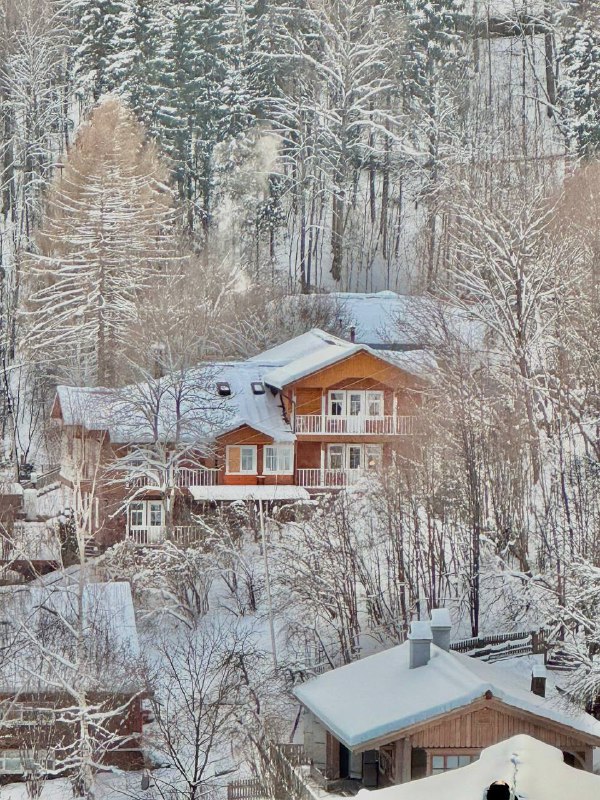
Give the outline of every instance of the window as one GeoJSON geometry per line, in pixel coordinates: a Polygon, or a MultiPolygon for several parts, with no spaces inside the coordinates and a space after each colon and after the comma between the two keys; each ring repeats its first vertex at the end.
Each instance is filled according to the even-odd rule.
{"type": "Polygon", "coordinates": [[[465,766],[477,760],[478,756],[474,754],[438,754],[431,757],[431,774],[433,775],[465,766]]]}
{"type": "Polygon", "coordinates": [[[160,527],[162,524],[162,504],[158,503],[150,503],[150,527],[160,527]]]}
{"type": "Polygon", "coordinates": [[[264,451],[264,459],[263,472],[267,474],[291,474],[293,471],[293,450],[291,445],[275,445],[273,446],[265,446],[264,451]]]}
{"type": "Polygon", "coordinates": [[[344,457],[345,449],[344,445],[330,445],[328,448],[328,468],[332,470],[344,470],[344,457]]]}
{"type": "Polygon", "coordinates": [[[379,391],[375,391],[371,392],[367,392],[367,415],[370,417],[379,417],[383,416],[383,392],[379,391]]]}
{"type": "Polygon", "coordinates": [[[227,474],[256,474],[257,468],[257,447],[253,445],[251,446],[228,446],[226,449],[226,470],[227,474]]]}
{"type": "Polygon", "coordinates": [[[355,445],[348,445],[348,468],[352,470],[356,470],[361,468],[362,464],[362,447],[355,445]]]}
{"type": "Polygon", "coordinates": [[[129,508],[130,520],[130,527],[142,527],[144,524],[144,504],[141,502],[135,502],[130,504],[129,508]]]}
{"type": "Polygon", "coordinates": [[[247,473],[248,472],[256,472],[256,448],[252,446],[241,448],[241,472],[247,473]]]}
{"type": "Polygon", "coordinates": [[[377,470],[381,468],[382,462],[382,449],[381,445],[365,445],[365,465],[366,469],[377,470]]]}
{"type": "Polygon", "coordinates": [[[21,762],[21,754],[19,750],[5,750],[0,752],[0,772],[17,773],[23,773],[23,768],[21,762]]]}
{"type": "Polygon", "coordinates": [[[364,392],[349,392],[348,394],[349,414],[352,416],[360,416],[363,412],[364,392]]]}
{"type": "Polygon", "coordinates": [[[345,403],[346,391],[331,391],[329,394],[329,414],[332,416],[342,416],[345,412],[345,403]]]}

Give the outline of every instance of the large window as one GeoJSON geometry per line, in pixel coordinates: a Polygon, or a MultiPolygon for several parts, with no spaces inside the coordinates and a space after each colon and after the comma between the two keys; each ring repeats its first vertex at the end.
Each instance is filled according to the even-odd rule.
{"type": "Polygon", "coordinates": [[[265,474],[291,474],[293,471],[293,449],[291,445],[273,445],[264,447],[264,461],[263,470],[265,474]]]}
{"type": "Polygon", "coordinates": [[[158,527],[162,525],[162,511],[163,511],[161,503],[149,503],[150,521],[150,527],[158,527]]]}
{"type": "Polygon", "coordinates": [[[341,416],[345,415],[372,418],[379,418],[383,416],[384,412],[384,391],[342,390],[331,390],[329,394],[328,406],[330,416],[341,416]]]}
{"type": "Polygon", "coordinates": [[[162,503],[155,501],[136,501],[129,504],[129,525],[130,529],[154,527],[161,527],[163,524],[163,507],[162,503]]]}
{"type": "Polygon", "coordinates": [[[143,527],[144,523],[144,503],[140,502],[134,502],[129,505],[130,525],[132,527],[143,527]]]}
{"type": "Polygon", "coordinates": [[[333,470],[359,470],[363,469],[374,470],[380,469],[382,462],[382,446],[380,445],[333,444],[328,446],[327,468],[333,470]]]}
{"type": "Polygon", "coordinates": [[[467,765],[478,759],[478,755],[474,754],[436,754],[431,756],[431,767],[430,774],[434,775],[447,771],[459,768],[467,765]]]}
{"type": "Polygon", "coordinates": [[[256,474],[257,470],[257,448],[255,445],[228,446],[226,450],[226,472],[229,474],[256,474]]]}

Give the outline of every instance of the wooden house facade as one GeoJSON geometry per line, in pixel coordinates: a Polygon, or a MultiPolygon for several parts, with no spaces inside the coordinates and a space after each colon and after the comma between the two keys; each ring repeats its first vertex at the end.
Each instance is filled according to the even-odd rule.
{"type": "Polygon", "coordinates": [[[428,634],[424,623],[419,623],[404,644],[325,674],[298,687],[296,694],[304,708],[304,744],[307,755],[330,787],[337,790],[347,782],[375,788],[401,784],[465,766],[477,760],[482,750],[519,734],[524,734],[561,750],[567,764],[592,772],[594,748],[600,746],[600,723],[573,703],[557,696],[547,697],[544,667],[534,667],[537,673],[529,687],[508,670],[448,650],[448,617],[440,614],[428,634]]]}
{"type": "MultiPolygon", "coordinates": [[[[52,413],[58,435],[62,480],[70,486],[91,538],[102,547],[128,537],[140,545],[158,544],[167,536],[184,543],[193,533],[193,519],[208,506],[232,500],[259,500],[285,502],[309,499],[312,494],[356,485],[391,462],[394,453],[413,455],[418,440],[420,408],[431,358],[423,354],[379,351],[314,330],[244,362],[215,363],[193,371],[160,393],[147,384],[118,390],[58,387],[52,413]],[[149,407],[147,397],[162,396],[162,407],[149,407]],[[186,398],[184,403],[169,400],[169,393],[186,398]]],[[[169,381],[169,375],[156,380],[169,381]]]]}

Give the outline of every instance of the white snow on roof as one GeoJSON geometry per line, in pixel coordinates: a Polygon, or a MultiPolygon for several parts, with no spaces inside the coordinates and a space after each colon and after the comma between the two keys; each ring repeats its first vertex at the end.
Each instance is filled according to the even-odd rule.
{"type": "Polygon", "coordinates": [[[352,343],[327,334],[319,329],[314,329],[307,334],[304,334],[259,356],[262,364],[272,362],[274,368],[265,373],[264,379],[267,384],[281,390],[286,386],[360,352],[365,352],[407,372],[421,376],[431,372],[436,363],[430,353],[406,353],[372,349],[364,344],[352,343]]]}
{"type": "Polygon", "coordinates": [[[298,486],[284,485],[221,485],[217,486],[190,486],[189,491],[195,501],[229,501],[262,500],[268,501],[279,500],[308,500],[310,496],[306,489],[298,486]]]}
{"type": "Polygon", "coordinates": [[[129,584],[124,581],[67,586],[58,584],[15,586],[0,589],[0,635],[9,655],[0,666],[0,692],[59,691],[63,681],[69,684],[82,683],[86,688],[109,691],[130,691],[137,688],[133,660],[139,657],[139,647],[133,603],[129,584]],[[85,642],[85,655],[81,663],[76,659],[75,635],[80,630],[85,642]]]}
{"type": "Polygon", "coordinates": [[[324,346],[338,348],[352,351],[357,345],[316,328],[263,352],[249,359],[249,362],[256,362],[273,367],[284,366],[295,360],[318,353],[323,351],[324,346]]]}
{"type": "Polygon", "coordinates": [[[356,330],[356,341],[379,348],[388,345],[415,347],[431,346],[439,339],[442,317],[445,325],[454,334],[459,336],[464,342],[479,346],[483,337],[483,327],[480,322],[470,319],[466,312],[439,299],[423,295],[401,295],[389,290],[376,293],[335,292],[325,295],[310,295],[292,296],[287,300],[290,304],[303,306],[320,301],[325,297],[331,299],[356,330]]]}
{"type": "Polygon", "coordinates": [[[290,425],[284,418],[280,400],[268,390],[261,394],[254,394],[251,384],[263,382],[266,367],[254,362],[227,362],[187,371],[185,375],[167,376],[162,379],[115,389],[59,386],[57,392],[65,425],[82,425],[88,430],[108,431],[111,441],[119,443],[143,443],[153,441],[153,410],[158,409],[159,434],[162,441],[173,441],[177,435],[184,442],[206,441],[246,424],[279,442],[294,440],[290,425]],[[232,395],[223,397],[217,393],[217,383],[229,383],[232,395]],[[175,410],[179,401],[179,413],[175,410]]]}
{"type": "Polygon", "coordinates": [[[309,681],[295,689],[296,696],[348,748],[364,747],[368,743],[378,739],[393,738],[395,733],[407,727],[467,705],[491,691],[495,698],[509,705],[567,726],[597,739],[600,745],[600,723],[564,699],[547,699],[536,696],[509,672],[488,663],[453,652],[447,652],[431,644],[431,658],[428,665],[409,669],[409,641],[390,649],[334,670],[309,681]]]}
{"type": "Polygon", "coordinates": [[[573,797],[579,800],[597,800],[600,796],[600,777],[565,764],[560,750],[523,734],[508,739],[483,750],[478,761],[464,767],[437,775],[375,791],[361,790],[356,797],[360,800],[430,800],[437,797],[447,800],[482,800],[489,785],[494,781],[503,780],[507,782],[516,796],[521,800],[568,800],[573,797]]]}

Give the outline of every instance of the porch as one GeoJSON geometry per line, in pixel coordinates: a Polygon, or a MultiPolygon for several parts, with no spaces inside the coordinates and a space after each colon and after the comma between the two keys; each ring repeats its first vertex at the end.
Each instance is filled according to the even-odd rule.
{"type": "Polygon", "coordinates": [[[373,470],[365,469],[337,469],[315,468],[310,468],[306,469],[298,469],[296,475],[296,482],[298,486],[305,488],[326,488],[330,489],[354,486],[374,476],[373,470]]]}
{"type": "Polygon", "coordinates": [[[307,415],[296,415],[294,430],[297,435],[346,435],[385,436],[389,435],[398,436],[410,436],[415,434],[415,416],[403,415],[370,416],[358,415],[339,415],[309,414],[307,415]]]}
{"type": "Polygon", "coordinates": [[[169,474],[169,470],[162,473],[152,471],[132,477],[128,481],[129,485],[135,488],[150,487],[154,487],[159,488],[171,485],[181,488],[187,488],[193,486],[217,486],[219,483],[219,475],[222,470],[211,468],[178,468],[173,474],[169,474]]]}
{"type": "Polygon", "coordinates": [[[172,527],[163,526],[129,527],[127,531],[127,539],[138,546],[159,546],[169,540],[180,546],[185,547],[197,541],[201,538],[203,530],[200,526],[188,525],[181,525],[172,527]]]}

